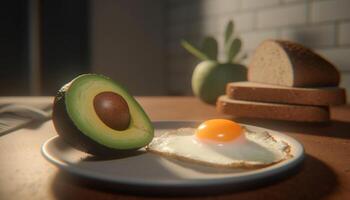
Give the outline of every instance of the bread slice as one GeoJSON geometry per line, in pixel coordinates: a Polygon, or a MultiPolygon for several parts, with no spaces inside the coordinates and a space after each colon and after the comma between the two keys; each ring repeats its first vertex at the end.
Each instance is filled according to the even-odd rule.
{"type": "Polygon", "coordinates": [[[324,122],[330,120],[330,113],[328,107],[314,106],[292,105],[287,104],[265,103],[249,101],[234,100],[229,98],[228,96],[222,96],[218,98],[217,107],[218,111],[226,114],[233,115],[239,117],[246,117],[259,118],[272,119],[292,121],[313,122],[324,122]]]}
{"type": "Polygon", "coordinates": [[[337,86],[340,78],[338,70],[328,61],[311,50],[299,44],[288,41],[278,40],[266,40],[257,47],[248,67],[248,81],[285,86],[306,87],[337,86]]]}
{"type": "Polygon", "coordinates": [[[233,99],[239,100],[243,100],[263,102],[284,103],[289,104],[312,105],[319,105],[323,106],[330,105],[336,105],[345,104],[346,100],[345,89],[337,87],[330,87],[308,88],[301,88],[281,86],[272,85],[250,82],[235,82],[227,84],[226,91],[227,96],[233,99]]]}

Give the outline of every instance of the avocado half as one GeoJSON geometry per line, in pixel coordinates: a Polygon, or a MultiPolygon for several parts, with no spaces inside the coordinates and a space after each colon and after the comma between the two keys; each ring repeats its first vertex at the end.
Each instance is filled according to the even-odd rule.
{"type": "Polygon", "coordinates": [[[119,84],[104,76],[92,74],[85,74],[79,76],[62,87],[55,98],[52,117],[55,128],[59,136],[74,147],[82,151],[95,155],[108,155],[127,150],[134,150],[146,146],[153,138],[154,134],[154,130],[149,118],[135,99],[119,84]]]}

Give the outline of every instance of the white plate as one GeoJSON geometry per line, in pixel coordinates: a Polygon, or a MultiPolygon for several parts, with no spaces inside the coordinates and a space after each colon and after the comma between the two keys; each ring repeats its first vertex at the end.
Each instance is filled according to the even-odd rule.
{"type": "MultiPolygon", "coordinates": [[[[183,192],[193,191],[197,188],[201,188],[201,191],[210,192],[210,189],[218,191],[226,188],[233,189],[248,186],[260,182],[264,183],[268,180],[284,175],[301,163],[304,156],[304,150],[302,145],[294,139],[284,134],[271,130],[249,125],[245,125],[250,129],[260,131],[267,131],[278,140],[283,140],[291,146],[291,150],[292,158],[271,166],[265,168],[252,170],[227,169],[219,169],[167,159],[154,154],[148,153],[143,150],[139,150],[137,154],[115,158],[100,158],[91,156],[73,148],[64,142],[57,136],[50,139],[43,144],[42,149],[42,153],[46,159],[63,170],[67,171],[78,176],[105,181],[117,185],[127,186],[129,190],[137,191],[157,189],[156,193],[173,192],[176,194],[183,192]],[[204,187],[209,189],[202,190],[204,187]]],[[[183,127],[196,127],[199,122],[191,121],[159,121],[154,123],[156,135],[162,134],[165,130],[183,127]]]]}

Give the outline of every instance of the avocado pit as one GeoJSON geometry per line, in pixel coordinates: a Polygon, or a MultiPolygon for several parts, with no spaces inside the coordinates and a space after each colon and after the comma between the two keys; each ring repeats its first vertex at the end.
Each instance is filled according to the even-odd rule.
{"type": "Polygon", "coordinates": [[[56,131],[60,138],[78,150],[97,156],[101,155],[117,155],[129,151],[134,151],[145,146],[150,143],[154,136],[154,130],[150,119],[135,99],[121,85],[107,77],[101,75],[91,74],[84,74],[75,78],[59,90],[55,98],[53,105],[52,120],[56,131]]]}
{"type": "Polygon", "coordinates": [[[98,116],[104,124],[113,129],[120,131],[125,130],[129,127],[130,121],[130,113],[128,105],[124,98],[118,94],[117,94],[113,92],[101,92],[94,97],[93,103],[95,111],[98,116]]]}

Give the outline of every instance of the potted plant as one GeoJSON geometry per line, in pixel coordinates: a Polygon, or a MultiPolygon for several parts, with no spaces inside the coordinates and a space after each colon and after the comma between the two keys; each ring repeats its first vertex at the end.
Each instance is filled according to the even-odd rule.
{"type": "Polygon", "coordinates": [[[237,63],[247,55],[243,55],[239,60],[237,56],[241,49],[242,43],[240,39],[234,34],[234,25],[233,21],[229,21],[225,29],[224,41],[225,59],[223,62],[218,61],[218,44],[216,39],[212,37],[206,37],[203,42],[202,47],[198,48],[188,42],[189,41],[182,40],[181,44],[187,51],[202,61],[195,67],[192,76],[192,88],[194,95],[198,97],[205,102],[210,104],[214,104],[219,96],[225,94],[226,83],[246,80],[246,75],[247,71],[245,66],[237,63]]]}

